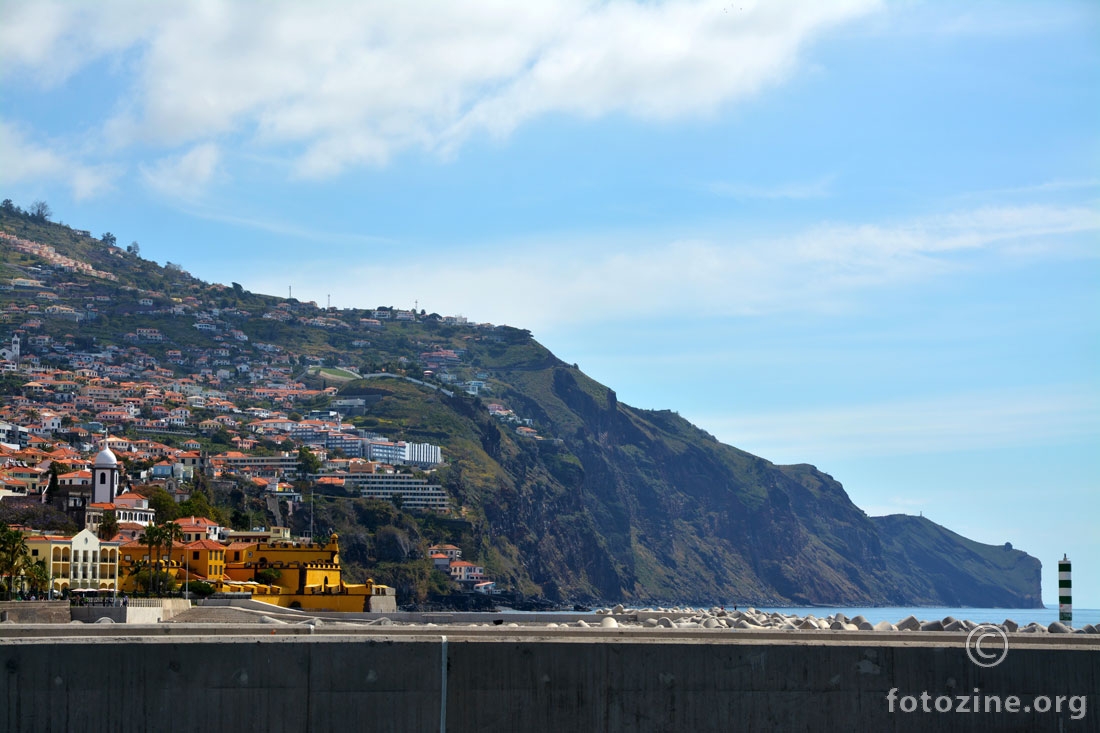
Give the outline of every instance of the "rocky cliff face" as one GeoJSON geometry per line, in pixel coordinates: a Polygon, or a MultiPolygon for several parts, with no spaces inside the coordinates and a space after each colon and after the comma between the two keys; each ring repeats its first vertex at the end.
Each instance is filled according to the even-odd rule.
{"type": "MultiPolygon", "coordinates": [[[[620,403],[613,392],[526,341],[526,358],[517,359],[506,347],[488,365],[494,378],[507,385],[499,398],[536,423],[544,440],[525,439],[486,416],[483,405],[460,396],[444,401],[446,407],[461,414],[468,433],[447,447],[455,465],[443,474],[448,488],[482,520],[482,557],[496,577],[559,599],[845,605],[951,605],[1028,607],[1040,605],[1039,562],[1023,552],[973,543],[927,520],[908,517],[870,518],[851,502],[839,483],[809,465],[781,466],[723,444],[672,412],[639,410],[620,403]]],[[[385,412],[386,399],[375,409],[385,412]]]]}

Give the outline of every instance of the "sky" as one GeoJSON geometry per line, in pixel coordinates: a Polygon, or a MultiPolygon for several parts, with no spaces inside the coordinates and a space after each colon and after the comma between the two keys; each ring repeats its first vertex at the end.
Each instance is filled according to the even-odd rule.
{"type": "Polygon", "coordinates": [[[636,407],[674,410],[724,441],[778,463],[812,463],[838,480],[867,514],[919,513],[971,539],[1023,549],[1043,561],[1043,600],[1056,604],[1056,562],[1066,553],[1074,563],[1075,606],[1100,609],[1100,4],[1094,2],[654,1],[454,2],[450,3],[0,1],[0,195],[24,207],[45,199],[58,221],[139,244],[143,258],[177,263],[201,279],[342,307],[389,305],[520,327],[636,407]]]}

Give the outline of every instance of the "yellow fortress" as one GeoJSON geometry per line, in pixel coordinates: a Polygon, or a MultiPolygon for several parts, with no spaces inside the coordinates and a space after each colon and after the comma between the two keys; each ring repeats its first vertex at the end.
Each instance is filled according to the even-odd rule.
{"type": "Polygon", "coordinates": [[[396,612],[396,600],[393,588],[375,583],[369,578],[365,584],[345,584],[342,578],[339,556],[338,536],[333,534],[326,545],[286,541],[251,543],[235,543],[227,548],[224,579],[220,590],[250,592],[253,599],[284,607],[343,612],[396,612]]]}

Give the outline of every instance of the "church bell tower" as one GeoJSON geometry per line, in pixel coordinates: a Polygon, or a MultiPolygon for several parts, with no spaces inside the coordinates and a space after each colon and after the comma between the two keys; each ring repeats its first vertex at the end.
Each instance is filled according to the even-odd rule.
{"type": "Polygon", "coordinates": [[[96,456],[92,470],[92,503],[113,503],[114,499],[118,492],[120,471],[116,457],[104,442],[103,450],[96,456]]]}

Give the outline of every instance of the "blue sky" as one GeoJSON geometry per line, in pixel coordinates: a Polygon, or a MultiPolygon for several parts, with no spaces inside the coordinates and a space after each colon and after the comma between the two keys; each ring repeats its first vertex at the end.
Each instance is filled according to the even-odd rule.
{"type": "Polygon", "coordinates": [[[837,478],[867,513],[921,513],[979,542],[1012,543],[1044,561],[1044,600],[1054,603],[1056,559],[1074,558],[1077,606],[1100,608],[1100,504],[1097,465],[1100,443],[1100,7],[1095,3],[662,2],[276,3],[3,2],[0,8],[0,194],[24,206],[43,198],[62,222],[140,243],[143,257],[179,263],[200,278],[342,306],[396,305],[530,328],[539,340],[640,407],[674,409],[725,441],[780,463],[811,462],[837,478]]]}

